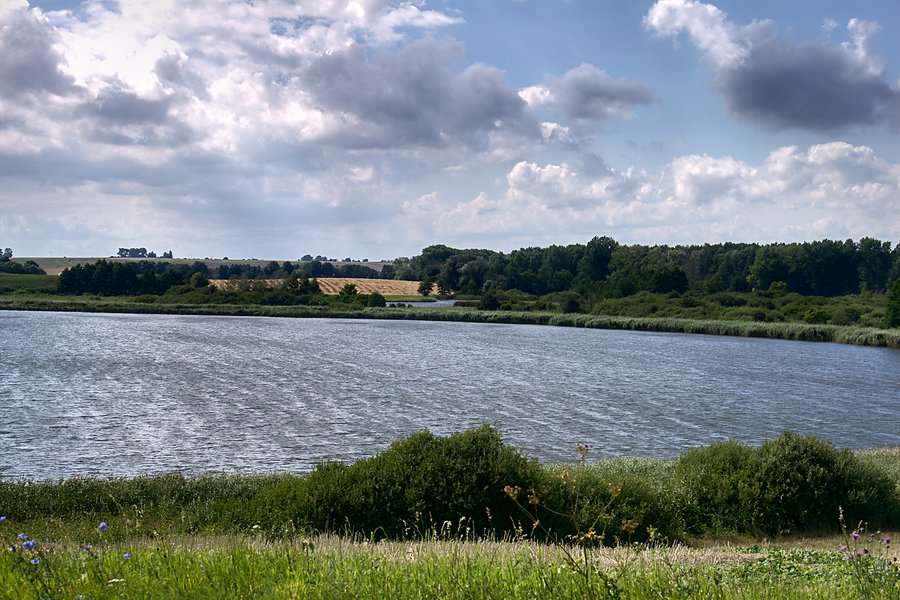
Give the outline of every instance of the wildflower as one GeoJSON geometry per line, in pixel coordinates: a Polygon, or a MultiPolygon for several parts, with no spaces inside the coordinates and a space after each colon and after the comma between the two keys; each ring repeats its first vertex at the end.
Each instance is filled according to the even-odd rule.
{"type": "Polygon", "coordinates": [[[123,559],[125,560],[129,560],[132,558],[132,554],[129,552],[125,552],[123,555],[123,559]]]}
{"type": "Polygon", "coordinates": [[[89,552],[92,550],[92,545],[90,544],[84,544],[81,546],[82,550],[89,552]]]}
{"type": "Polygon", "coordinates": [[[7,517],[2,515],[0,515],[0,524],[4,523],[7,519],[7,517]]]}
{"type": "Polygon", "coordinates": [[[512,486],[508,485],[503,488],[504,493],[513,500],[517,499],[521,492],[521,487],[517,486],[512,486]]]}
{"type": "Polygon", "coordinates": [[[853,531],[851,535],[854,541],[858,541],[860,539],[860,535],[858,531],[853,531]]]}
{"type": "Polygon", "coordinates": [[[21,533],[17,535],[17,539],[20,541],[23,541],[27,539],[27,537],[25,533],[21,533]]]}
{"type": "Polygon", "coordinates": [[[101,521],[98,526],[99,531],[103,532],[107,531],[109,527],[106,521],[101,521]]]}
{"type": "Polygon", "coordinates": [[[890,536],[886,536],[882,538],[882,543],[886,545],[890,545],[892,540],[890,536]]]}
{"type": "Polygon", "coordinates": [[[26,540],[22,545],[23,549],[27,551],[33,550],[37,543],[33,540],[26,540]]]}
{"type": "Polygon", "coordinates": [[[12,546],[8,546],[7,550],[10,552],[15,552],[17,551],[17,547],[14,545],[10,545],[12,546]]]}
{"type": "Polygon", "coordinates": [[[33,565],[37,565],[40,563],[40,559],[36,558],[34,558],[30,560],[30,563],[33,565]]]}

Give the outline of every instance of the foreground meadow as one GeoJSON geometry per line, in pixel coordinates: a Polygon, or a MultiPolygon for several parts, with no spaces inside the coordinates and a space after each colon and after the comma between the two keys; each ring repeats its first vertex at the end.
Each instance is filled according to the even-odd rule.
{"type": "MultiPolygon", "coordinates": [[[[805,548],[802,542],[756,546],[723,545],[699,549],[637,545],[597,549],[561,548],[524,540],[507,542],[433,538],[392,542],[369,542],[329,536],[274,543],[248,533],[244,537],[211,538],[135,539],[120,543],[80,545],[71,542],[35,547],[29,552],[6,553],[0,560],[0,595],[9,598],[330,598],[457,598],[461,599],[614,598],[626,599],[665,598],[779,598],[802,599],[857,598],[890,599],[900,596],[900,577],[891,562],[897,553],[850,560],[838,551],[805,548]]],[[[835,547],[841,540],[828,538],[835,547]]]]}
{"type": "Polygon", "coordinates": [[[690,450],[675,461],[621,459],[589,461],[590,448],[579,446],[574,464],[545,466],[523,457],[488,426],[443,438],[422,432],[398,442],[379,455],[351,464],[323,464],[308,475],[209,476],[188,478],[175,474],[111,480],[75,479],[56,482],[1,482],[0,496],[0,598],[782,598],[900,598],[900,569],[891,531],[900,530],[900,451],[893,449],[856,453],[838,450],[817,439],[788,433],[757,448],[727,442],[690,450]]]}

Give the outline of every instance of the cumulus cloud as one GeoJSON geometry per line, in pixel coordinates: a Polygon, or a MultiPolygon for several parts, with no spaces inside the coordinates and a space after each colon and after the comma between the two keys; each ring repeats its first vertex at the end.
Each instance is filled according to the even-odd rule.
{"type": "Polygon", "coordinates": [[[900,165],[881,160],[870,147],[834,142],[802,149],[793,145],[776,149],[760,164],[752,165],[728,156],[688,155],[675,158],[657,174],[607,169],[595,176],[567,164],[519,162],[507,173],[505,192],[491,197],[480,193],[476,198],[447,206],[430,214],[433,224],[463,237],[473,233],[557,241],[580,241],[595,234],[614,232],[625,240],[652,242],[690,242],[738,240],[776,240],[877,235],[890,239],[900,236],[900,222],[879,218],[900,211],[900,165]]]}
{"type": "Polygon", "coordinates": [[[729,21],[726,14],[714,5],[694,0],[658,0],[644,18],[645,27],[662,36],[674,37],[684,32],[706,58],[730,109],[736,114],[779,128],[799,128],[822,131],[834,130],[853,125],[868,125],[880,123],[900,124],[900,88],[887,80],[883,63],[872,48],[872,39],[879,28],[877,23],[852,18],[847,25],[849,40],[841,44],[793,42],[784,38],[771,21],[757,21],[745,26],[739,26],[729,21]]]}
{"type": "Polygon", "coordinates": [[[65,60],[57,48],[58,38],[54,30],[47,22],[40,11],[28,9],[27,3],[11,2],[0,7],[0,97],[14,98],[24,94],[45,92],[56,95],[65,95],[72,89],[73,79],[63,71],[65,60]]]}
{"type": "Polygon", "coordinates": [[[639,82],[613,78],[604,71],[593,65],[584,63],[570,70],[561,76],[553,78],[545,85],[530,86],[519,90],[519,96],[532,108],[555,106],[569,118],[578,120],[593,119],[602,119],[614,116],[628,116],[636,107],[654,102],[654,96],[648,88],[639,82]]]}
{"type": "Polygon", "coordinates": [[[321,56],[312,63],[304,78],[316,107],[322,111],[339,113],[347,125],[336,130],[333,135],[337,142],[351,146],[370,146],[379,147],[409,144],[440,145],[455,141],[473,141],[475,136],[506,127],[539,134],[537,126],[525,112],[526,104],[505,82],[501,70],[482,64],[474,64],[457,73],[451,66],[463,57],[463,47],[457,42],[422,39],[401,48],[370,51],[357,47],[321,56]]]}

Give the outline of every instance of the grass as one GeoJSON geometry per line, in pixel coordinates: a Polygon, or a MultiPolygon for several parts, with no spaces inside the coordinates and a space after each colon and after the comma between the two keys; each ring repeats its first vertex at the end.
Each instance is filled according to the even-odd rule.
{"type": "Polygon", "coordinates": [[[735,336],[840,343],[867,346],[900,348],[900,329],[882,329],[870,327],[823,324],[643,317],[604,316],[574,313],[494,311],[482,311],[464,308],[422,309],[369,308],[358,310],[316,306],[205,305],[189,304],[163,304],[138,302],[125,298],[79,297],[43,295],[0,295],[0,310],[28,310],[119,313],[289,317],[298,318],[351,318],[546,325],[584,328],[735,336]]]}
{"type": "Polygon", "coordinates": [[[86,551],[72,543],[43,547],[31,553],[6,553],[0,557],[0,596],[12,598],[211,598],[283,598],[326,599],[389,598],[399,600],[429,598],[464,599],[612,598],[625,599],[667,598],[713,598],[723,600],[761,598],[809,599],[896,598],[900,591],[899,570],[880,559],[866,559],[862,570],[835,551],[728,547],[694,550],[682,548],[628,547],[590,551],[583,564],[571,565],[557,549],[524,541],[512,542],[449,540],[425,540],[376,544],[328,536],[273,544],[250,535],[241,538],[133,539],[125,543],[101,543],[86,551]]]}
{"type": "Polygon", "coordinates": [[[0,293],[7,291],[52,292],[56,291],[58,285],[59,277],[52,275],[37,275],[5,273],[0,272],[0,293]]]}

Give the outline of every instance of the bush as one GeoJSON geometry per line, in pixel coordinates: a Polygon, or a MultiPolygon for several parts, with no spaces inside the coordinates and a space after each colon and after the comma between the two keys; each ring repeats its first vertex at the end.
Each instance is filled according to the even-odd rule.
{"type": "Polygon", "coordinates": [[[651,538],[651,532],[672,541],[684,538],[684,528],[680,512],[681,500],[677,491],[672,485],[670,469],[666,464],[658,461],[636,459],[617,459],[589,465],[544,470],[544,479],[538,489],[539,506],[534,509],[543,527],[560,540],[580,533],[584,534],[594,527],[598,543],[612,544],[617,541],[646,540],[651,538]]]}
{"type": "Polygon", "coordinates": [[[290,517],[295,523],[316,531],[339,531],[347,529],[353,532],[394,537],[404,534],[405,528],[440,528],[446,520],[456,526],[462,518],[471,519],[468,524],[478,533],[489,530],[503,531],[516,514],[514,507],[503,492],[504,485],[534,486],[540,467],[503,443],[498,433],[487,425],[477,429],[441,438],[427,432],[417,433],[393,445],[383,453],[348,466],[333,463],[320,466],[295,489],[288,491],[293,507],[290,517]]]}
{"type": "Polygon", "coordinates": [[[696,533],[706,530],[729,530],[752,533],[781,534],[802,531],[834,531],[837,527],[839,509],[843,509],[850,524],[863,519],[875,524],[891,520],[897,504],[891,480],[882,472],[860,461],[849,451],[839,451],[825,441],[789,432],[755,450],[733,442],[717,444],[685,453],[676,464],[676,472],[689,498],[685,513],[689,528],[696,533]]]}
{"type": "Polygon", "coordinates": [[[754,454],[754,449],[735,442],[717,442],[708,447],[693,449],[682,454],[675,466],[676,476],[686,494],[685,517],[688,528],[696,534],[709,529],[714,532],[727,531],[748,531],[752,526],[746,511],[747,500],[754,494],[752,473],[754,454]]]}

